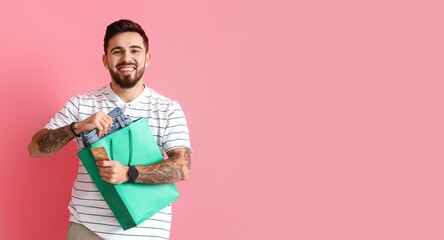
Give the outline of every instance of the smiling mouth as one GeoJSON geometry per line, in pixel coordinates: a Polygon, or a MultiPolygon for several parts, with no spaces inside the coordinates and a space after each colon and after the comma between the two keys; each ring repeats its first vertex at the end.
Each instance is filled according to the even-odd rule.
{"type": "Polygon", "coordinates": [[[129,75],[133,73],[136,69],[136,66],[132,65],[119,65],[121,66],[117,66],[117,70],[124,75],[129,75]]]}

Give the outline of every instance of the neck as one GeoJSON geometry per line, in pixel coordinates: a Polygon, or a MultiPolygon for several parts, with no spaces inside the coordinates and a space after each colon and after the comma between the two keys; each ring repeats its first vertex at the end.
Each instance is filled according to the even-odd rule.
{"type": "Polygon", "coordinates": [[[142,79],[133,87],[128,89],[122,88],[112,81],[111,84],[111,88],[125,103],[130,102],[133,100],[142,93],[144,89],[144,85],[142,79]]]}

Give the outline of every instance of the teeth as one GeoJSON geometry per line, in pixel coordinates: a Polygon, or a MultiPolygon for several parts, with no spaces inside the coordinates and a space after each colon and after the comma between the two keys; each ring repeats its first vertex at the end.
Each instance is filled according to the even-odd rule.
{"type": "Polygon", "coordinates": [[[119,70],[124,71],[130,71],[135,69],[133,68],[122,68],[119,70]]]}

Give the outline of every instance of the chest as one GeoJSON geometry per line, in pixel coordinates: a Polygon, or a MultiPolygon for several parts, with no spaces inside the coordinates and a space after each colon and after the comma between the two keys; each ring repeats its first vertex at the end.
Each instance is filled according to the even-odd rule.
{"type": "Polygon", "coordinates": [[[157,103],[153,101],[130,103],[122,103],[117,101],[113,101],[96,99],[95,101],[86,101],[80,104],[79,108],[78,117],[80,121],[84,120],[94,114],[100,111],[108,113],[117,107],[122,108],[124,114],[127,115],[134,121],[140,118],[146,118],[150,127],[151,131],[159,146],[162,146],[162,141],[168,122],[168,104],[157,103]]]}

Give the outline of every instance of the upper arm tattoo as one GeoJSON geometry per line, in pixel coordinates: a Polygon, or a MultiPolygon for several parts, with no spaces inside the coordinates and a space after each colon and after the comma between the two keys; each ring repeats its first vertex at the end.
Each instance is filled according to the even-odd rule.
{"type": "Polygon", "coordinates": [[[65,126],[54,130],[50,130],[44,133],[36,139],[36,143],[38,144],[39,151],[45,154],[47,154],[55,152],[59,150],[64,146],[71,140],[75,138],[75,134],[71,131],[69,126],[65,126]]]}

